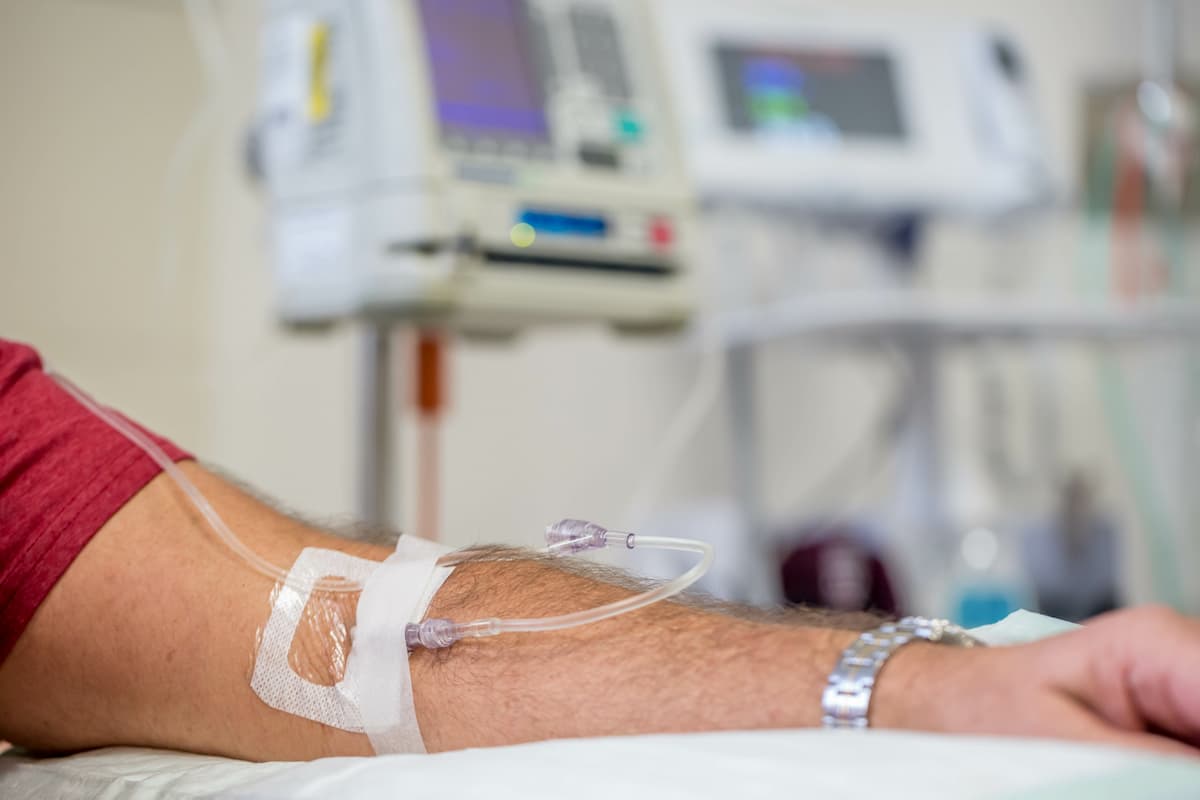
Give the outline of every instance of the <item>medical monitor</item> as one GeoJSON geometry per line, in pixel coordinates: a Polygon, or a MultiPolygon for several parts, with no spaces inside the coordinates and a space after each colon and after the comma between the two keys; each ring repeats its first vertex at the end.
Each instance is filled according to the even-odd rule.
{"type": "Polygon", "coordinates": [[[738,203],[810,211],[858,214],[946,214],[999,215],[1045,203],[1052,185],[1027,73],[1015,42],[980,23],[943,16],[861,14],[832,5],[826,9],[775,0],[656,0],[653,5],[680,123],[690,173],[703,200],[716,204],[738,203]]]}
{"type": "Polygon", "coordinates": [[[726,124],[741,134],[793,138],[805,141],[834,143],[850,139],[879,139],[898,142],[907,138],[891,55],[881,52],[810,48],[776,49],[722,42],[712,50],[719,74],[726,124]]]}
{"type": "Polygon", "coordinates": [[[678,328],[690,314],[689,231],[694,204],[652,21],[643,0],[271,0],[265,33],[260,133],[275,234],[275,261],[281,313],[288,322],[327,321],[349,316],[393,316],[503,332],[541,321],[599,320],[630,329],[678,328]]]}

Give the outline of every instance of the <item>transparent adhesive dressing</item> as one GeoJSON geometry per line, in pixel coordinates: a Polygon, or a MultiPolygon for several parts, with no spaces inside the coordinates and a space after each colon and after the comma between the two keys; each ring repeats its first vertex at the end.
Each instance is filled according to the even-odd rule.
{"type": "MultiPolygon", "coordinates": [[[[647,548],[692,552],[701,555],[698,563],[675,579],[642,593],[591,609],[550,617],[522,619],[483,619],[463,623],[436,618],[406,625],[405,636],[408,648],[443,648],[465,638],[478,638],[513,632],[536,632],[560,630],[597,622],[646,607],[684,591],[702,577],[711,566],[714,555],[711,545],[701,541],[678,538],[644,536],[608,530],[598,524],[567,518],[546,529],[547,554],[556,556],[569,555],[606,547],[647,548]]],[[[289,570],[274,564],[252,550],[237,536],[194,483],[149,436],[121,416],[99,404],[62,375],[47,367],[46,371],[71,397],[149,456],[177,485],[223,543],[254,570],[280,584],[301,590],[340,593],[354,593],[363,591],[363,583],[342,579],[323,579],[308,587],[295,586],[289,570]]],[[[445,555],[437,562],[441,566],[452,566],[471,558],[471,551],[445,555]]]]}

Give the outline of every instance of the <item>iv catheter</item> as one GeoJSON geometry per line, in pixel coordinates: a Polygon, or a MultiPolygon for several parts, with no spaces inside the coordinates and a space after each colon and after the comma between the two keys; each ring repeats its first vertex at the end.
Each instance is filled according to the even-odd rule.
{"type": "MultiPolygon", "coordinates": [[[[666,537],[639,536],[633,533],[610,531],[597,524],[580,520],[567,519],[546,527],[546,554],[553,556],[572,555],[583,551],[613,547],[662,549],[697,553],[702,556],[698,563],[675,579],[636,595],[590,609],[551,617],[503,620],[491,618],[462,623],[436,618],[406,625],[405,638],[409,650],[420,648],[434,649],[447,647],[462,639],[487,637],[509,632],[536,632],[562,630],[607,619],[646,607],[682,592],[699,580],[710,568],[714,558],[713,546],[697,540],[666,537]]],[[[296,586],[297,578],[252,550],[234,533],[196,485],[148,435],[120,415],[100,405],[65,377],[47,366],[46,371],[73,399],[144,452],[172,479],[224,544],[254,570],[279,583],[296,589],[340,593],[362,592],[364,584],[340,578],[325,578],[312,585],[296,586]]],[[[453,566],[469,559],[473,553],[466,551],[447,555],[438,560],[438,566],[453,566]]]]}

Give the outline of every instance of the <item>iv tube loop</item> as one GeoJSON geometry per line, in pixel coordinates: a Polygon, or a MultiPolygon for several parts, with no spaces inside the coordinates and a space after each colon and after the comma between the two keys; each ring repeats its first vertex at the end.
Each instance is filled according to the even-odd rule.
{"type": "Polygon", "coordinates": [[[500,632],[527,632],[559,630],[600,621],[643,608],[682,592],[702,577],[711,566],[714,556],[713,548],[709,544],[693,540],[664,537],[636,536],[635,546],[627,545],[627,536],[622,535],[609,546],[626,548],[641,547],[700,553],[702,557],[695,565],[675,579],[655,587],[646,592],[591,609],[553,617],[500,620],[500,632]]]}
{"type": "Polygon", "coordinates": [[[564,520],[546,529],[550,551],[593,549],[604,547],[641,547],[698,553],[702,556],[699,562],[675,579],[638,594],[594,608],[551,617],[520,619],[485,619],[464,623],[435,618],[408,625],[406,631],[406,641],[410,650],[418,648],[437,649],[447,647],[462,639],[487,637],[507,633],[543,632],[561,630],[601,621],[640,609],[669,598],[685,590],[701,578],[710,568],[714,558],[714,550],[710,544],[690,539],[645,536],[604,530],[601,526],[577,520],[564,520]],[[586,529],[586,533],[573,539],[556,539],[563,528],[577,530],[586,529]]]}

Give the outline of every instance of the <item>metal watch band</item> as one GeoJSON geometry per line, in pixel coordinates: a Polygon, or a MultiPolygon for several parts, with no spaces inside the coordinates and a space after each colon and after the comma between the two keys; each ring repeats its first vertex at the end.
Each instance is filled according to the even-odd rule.
{"type": "Polygon", "coordinates": [[[849,728],[862,729],[868,727],[870,699],[877,677],[885,662],[901,647],[915,640],[920,640],[963,647],[985,646],[981,641],[968,634],[964,629],[945,620],[910,616],[864,633],[842,653],[838,664],[830,675],[822,696],[822,725],[827,728],[849,728]]]}

